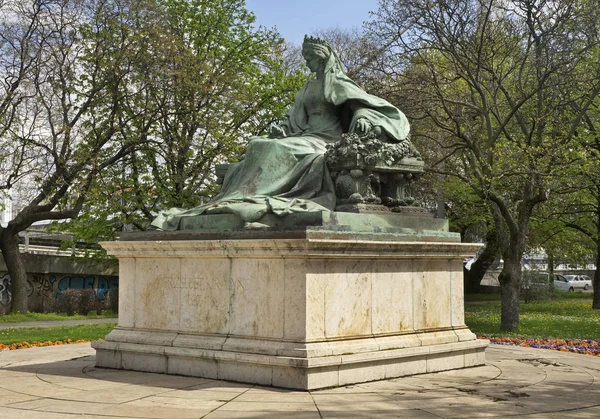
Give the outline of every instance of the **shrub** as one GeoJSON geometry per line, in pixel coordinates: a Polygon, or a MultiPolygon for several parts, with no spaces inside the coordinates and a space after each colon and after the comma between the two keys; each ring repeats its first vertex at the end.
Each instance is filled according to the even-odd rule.
{"type": "Polygon", "coordinates": [[[94,302],[92,309],[93,311],[94,309],[97,315],[101,315],[102,313],[102,311],[105,307],[105,301],[96,299],[94,302]]]}
{"type": "Polygon", "coordinates": [[[62,296],[61,307],[62,311],[64,311],[67,315],[71,316],[75,314],[79,305],[80,305],[80,301],[82,296],[80,290],[72,289],[69,288],[64,291],[62,296]]]}
{"type": "Polygon", "coordinates": [[[554,284],[552,279],[548,273],[536,271],[524,271],[523,273],[521,287],[521,298],[527,303],[539,300],[548,300],[554,297],[554,284]]]}
{"type": "Polygon", "coordinates": [[[108,300],[107,307],[115,313],[119,312],[118,311],[119,301],[119,297],[118,288],[112,288],[110,289],[109,289],[106,295],[108,300]]]}
{"type": "Polygon", "coordinates": [[[94,289],[71,289],[69,288],[63,292],[62,304],[62,311],[66,312],[67,315],[71,316],[77,313],[84,315],[87,315],[92,308],[94,308],[96,295],[94,289]]]}
{"type": "Polygon", "coordinates": [[[59,313],[61,310],[61,305],[57,299],[57,297],[53,296],[55,298],[49,299],[45,299],[43,303],[43,313],[59,313]]]}
{"type": "Polygon", "coordinates": [[[95,309],[96,297],[96,292],[92,289],[85,289],[83,290],[79,290],[81,293],[81,298],[79,306],[77,308],[77,312],[82,315],[86,315],[91,311],[89,310],[95,309]]]}

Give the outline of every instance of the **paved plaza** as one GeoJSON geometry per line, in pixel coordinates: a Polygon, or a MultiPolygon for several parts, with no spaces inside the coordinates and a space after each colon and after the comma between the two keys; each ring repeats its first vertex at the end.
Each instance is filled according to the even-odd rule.
{"type": "Polygon", "coordinates": [[[94,351],[88,343],[0,352],[0,418],[50,419],[79,417],[92,418],[309,418],[393,418],[454,418],[522,416],[531,418],[600,418],[600,357],[528,348],[505,347],[493,345],[487,350],[487,366],[416,376],[310,392],[292,391],[206,379],[94,368],[94,351]]]}

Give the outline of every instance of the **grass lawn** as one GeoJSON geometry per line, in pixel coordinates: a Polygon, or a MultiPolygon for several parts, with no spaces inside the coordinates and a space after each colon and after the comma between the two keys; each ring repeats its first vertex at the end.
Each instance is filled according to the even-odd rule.
{"type": "Polygon", "coordinates": [[[80,340],[97,340],[103,338],[115,327],[116,323],[109,323],[107,324],[84,325],[76,326],[63,326],[47,328],[11,328],[0,331],[0,344],[9,345],[14,343],[27,342],[31,343],[35,342],[58,341],[63,341],[65,342],[69,339],[73,341],[80,340]]]}
{"type": "Polygon", "coordinates": [[[600,341],[600,310],[593,310],[591,306],[592,296],[588,294],[588,298],[567,298],[540,302],[520,303],[520,324],[518,332],[501,332],[499,328],[500,322],[500,303],[495,301],[483,303],[465,305],[465,322],[473,332],[479,336],[502,337],[516,337],[570,339],[589,339],[600,341]]]}
{"type": "Polygon", "coordinates": [[[0,323],[30,322],[33,321],[47,321],[70,320],[92,319],[105,318],[116,318],[118,315],[111,310],[103,310],[102,314],[98,315],[95,310],[90,312],[87,316],[77,314],[69,317],[66,313],[40,313],[28,312],[27,314],[13,313],[0,315],[0,323]]]}

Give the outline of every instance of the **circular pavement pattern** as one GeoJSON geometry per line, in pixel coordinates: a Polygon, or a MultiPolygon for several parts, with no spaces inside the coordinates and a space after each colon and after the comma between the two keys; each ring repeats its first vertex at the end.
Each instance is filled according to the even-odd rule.
{"type": "Polygon", "coordinates": [[[600,357],[529,348],[507,347],[492,345],[486,352],[487,364],[481,367],[416,376],[310,392],[301,392],[205,379],[94,368],[94,351],[89,344],[78,344],[0,352],[0,418],[46,419],[79,417],[92,418],[363,418],[447,418],[524,416],[530,418],[600,418],[600,357]]]}

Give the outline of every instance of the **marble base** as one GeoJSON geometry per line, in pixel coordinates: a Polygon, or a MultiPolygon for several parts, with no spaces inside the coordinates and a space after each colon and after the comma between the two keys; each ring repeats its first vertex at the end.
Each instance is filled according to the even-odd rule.
{"type": "Polygon", "coordinates": [[[110,253],[120,258],[119,324],[104,340],[92,343],[97,352],[97,366],[213,378],[308,390],[484,364],[485,341],[478,341],[464,324],[462,260],[476,251],[479,245],[417,241],[400,241],[390,234],[390,240],[339,239],[323,234],[296,238],[279,237],[272,239],[129,241],[101,243],[110,253]]]}

